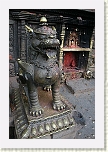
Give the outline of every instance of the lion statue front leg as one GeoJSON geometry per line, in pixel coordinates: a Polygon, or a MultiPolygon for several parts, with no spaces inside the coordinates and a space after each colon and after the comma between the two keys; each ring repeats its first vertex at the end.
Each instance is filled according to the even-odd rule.
{"type": "Polygon", "coordinates": [[[60,110],[65,109],[65,105],[60,99],[59,88],[60,84],[59,81],[60,83],[59,79],[57,82],[52,85],[52,89],[53,103],[53,109],[56,110],[60,110]]]}
{"type": "Polygon", "coordinates": [[[36,85],[34,84],[32,76],[28,73],[27,72],[26,77],[28,89],[29,98],[30,102],[30,107],[29,111],[31,116],[36,116],[37,117],[43,113],[43,110],[39,103],[38,97],[38,93],[36,85]]]}

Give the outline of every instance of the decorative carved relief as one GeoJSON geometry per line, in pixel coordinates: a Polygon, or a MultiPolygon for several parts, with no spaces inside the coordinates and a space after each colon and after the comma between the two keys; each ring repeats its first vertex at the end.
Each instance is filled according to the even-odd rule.
{"type": "Polygon", "coordinates": [[[14,63],[10,63],[13,62],[15,60],[14,53],[14,24],[10,24],[9,27],[9,63],[10,61],[9,66],[9,76],[15,76],[15,70],[14,63]]]}
{"type": "Polygon", "coordinates": [[[15,76],[15,68],[14,63],[9,63],[9,76],[15,76]]]}
{"type": "Polygon", "coordinates": [[[21,20],[21,50],[20,54],[22,61],[26,61],[26,35],[25,24],[25,20],[21,20]]]}
{"type": "Polygon", "coordinates": [[[14,54],[13,45],[14,41],[13,34],[14,34],[13,29],[13,25],[11,25],[13,24],[9,25],[9,53],[12,57],[13,58],[14,58],[14,54]]]}
{"type": "Polygon", "coordinates": [[[76,32],[70,32],[70,34],[67,39],[66,44],[67,47],[78,47],[78,36],[76,32]]]}
{"type": "MultiPolygon", "coordinates": [[[[26,32],[27,40],[27,53],[26,51],[27,55],[27,61],[30,62],[31,61],[32,62],[33,58],[32,60],[32,56],[34,56],[35,51],[34,51],[32,47],[31,49],[31,37],[34,35],[30,34],[32,33],[26,32]]],[[[37,26],[36,24],[32,24],[28,23],[27,25],[34,30],[38,27],[37,26]]]]}

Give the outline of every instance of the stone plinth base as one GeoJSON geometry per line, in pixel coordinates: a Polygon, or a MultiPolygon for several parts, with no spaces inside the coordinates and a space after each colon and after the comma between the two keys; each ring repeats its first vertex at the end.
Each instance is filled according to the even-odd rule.
{"type": "MultiPolygon", "coordinates": [[[[75,126],[77,126],[72,116],[72,113],[73,109],[72,105],[61,96],[61,100],[66,104],[66,108],[65,110],[57,111],[52,109],[52,92],[43,91],[42,88],[38,88],[39,101],[44,111],[44,113],[39,117],[33,117],[29,115],[29,99],[27,93],[26,87],[19,86],[19,88],[15,90],[14,91],[15,110],[15,115],[14,120],[16,136],[19,139],[31,139],[36,138],[43,139],[47,139],[66,138],[74,138],[76,133],[77,129],[75,129],[75,126]]],[[[77,127],[78,129],[80,128],[78,127],[77,127]]]]}

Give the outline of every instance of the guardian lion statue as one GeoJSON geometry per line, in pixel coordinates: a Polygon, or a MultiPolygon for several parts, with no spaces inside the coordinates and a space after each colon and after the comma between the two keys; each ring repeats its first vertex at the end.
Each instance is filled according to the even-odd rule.
{"type": "Polygon", "coordinates": [[[44,17],[42,17],[40,21],[41,24],[40,25],[36,30],[34,30],[27,26],[26,27],[31,34],[32,36],[30,39],[31,43],[30,58],[30,63],[24,62],[19,59],[17,59],[19,67],[19,76],[23,76],[23,77],[26,81],[27,85],[29,98],[30,102],[30,107],[29,111],[31,116],[36,116],[36,117],[40,116],[43,112],[43,110],[39,103],[38,94],[38,90],[36,89],[40,86],[45,87],[50,85],[51,86],[52,94],[53,101],[52,106],[54,110],[61,110],[65,109],[66,105],[61,101],[59,91],[61,75],[61,71],[60,71],[58,59],[60,46],[60,42],[59,41],[56,37],[56,29],[53,27],[49,27],[47,23],[47,19],[44,17]]]}

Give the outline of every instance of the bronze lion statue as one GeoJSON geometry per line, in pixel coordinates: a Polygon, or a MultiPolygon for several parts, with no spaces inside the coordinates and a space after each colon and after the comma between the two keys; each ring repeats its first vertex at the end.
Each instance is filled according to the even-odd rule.
{"type": "Polygon", "coordinates": [[[18,61],[19,69],[19,76],[24,76],[22,77],[26,80],[28,91],[30,103],[30,107],[29,112],[30,110],[30,115],[34,116],[38,116],[42,114],[43,112],[43,110],[39,103],[37,87],[40,86],[44,87],[50,85],[51,85],[53,102],[52,105],[54,110],[61,110],[65,109],[65,105],[60,99],[59,91],[61,74],[59,66],[59,61],[58,63],[59,57],[60,42],[59,41],[56,37],[56,29],[53,27],[49,27],[47,23],[46,18],[43,17],[43,21],[41,18],[41,22],[40,27],[35,30],[34,30],[27,26],[26,27],[32,35],[30,39],[31,43],[30,50],[30,63],[28,63],[24,62],[19,59],[16,61],[18,61]]]}

